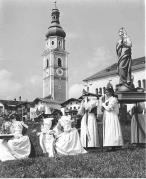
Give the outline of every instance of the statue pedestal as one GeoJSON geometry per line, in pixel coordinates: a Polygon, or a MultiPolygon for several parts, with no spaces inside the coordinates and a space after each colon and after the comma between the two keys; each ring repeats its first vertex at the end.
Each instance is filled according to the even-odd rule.
{"type": "Polygon", "coordinates": [[[126,104],[133,103],[142,102],[146,101],[146,92],[116,92],[116,94],[118,98],[119,103],[128,103],[126,104]]]}

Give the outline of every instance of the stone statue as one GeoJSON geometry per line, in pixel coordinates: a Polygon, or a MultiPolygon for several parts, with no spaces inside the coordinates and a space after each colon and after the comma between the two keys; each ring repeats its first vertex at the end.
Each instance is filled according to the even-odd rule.
{"type": "Polygon", "coordinates": [[[118,87],[119,92],[120,91],[129,91],[134,90],[133,79],[132,81],[131,72],[131,62],[132,64],[131,51],[132,43],[130,38],[128,36],[126,31],[122,26],[119,31],[119,36],[120,38],[118,42],[117,43],[116,47],[116,51],[118,58],[118,72],[120,79],[118,87]]]}

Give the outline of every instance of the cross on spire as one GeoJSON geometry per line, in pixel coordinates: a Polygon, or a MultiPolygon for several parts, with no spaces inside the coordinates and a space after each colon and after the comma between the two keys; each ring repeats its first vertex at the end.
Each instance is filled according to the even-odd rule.
{"type": "Polygon", "coordinates": [[[54,1],[55,9],[57,9],[56,3],[58,2],[56,0],[54,1]]]}

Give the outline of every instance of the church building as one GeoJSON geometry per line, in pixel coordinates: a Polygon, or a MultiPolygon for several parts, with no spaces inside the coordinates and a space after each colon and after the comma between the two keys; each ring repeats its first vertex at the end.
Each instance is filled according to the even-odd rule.
{"type": "Polygon", "coordinates": [[[66,34],[62,27],[61,27],[59,19],[60,13],[55,3],[55,7],[56,8],[52,9],[51,18],[52,18],[51,25],[49,26],[47,34],[46,33],[45,48],[43,54],[43,98],[48,98],[58,102],[58,103],[62,103],[68,99],[68,53],[65,49],[65,40],[66,34]]]}

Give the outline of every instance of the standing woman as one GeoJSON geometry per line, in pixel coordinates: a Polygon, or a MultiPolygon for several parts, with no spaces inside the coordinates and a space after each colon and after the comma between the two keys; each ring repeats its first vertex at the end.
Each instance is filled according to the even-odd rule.
{"type": "Polygon", "coordinates": [[[107,146],[112,147],[113,150],[116,146],[122,146],[123,144],[123,140],[121,130],[120,123],[118,117],[119,111],[119,107],[118,102],[116,97],[114,97],[114,91],[112,87],[111,88],[107,88],[105,92],[106,96],[106,98],[105,102],[102,103],[102,106],[104,110],[103,121],[103,146],[107,146]]]}
{"type": "Polygon", "coordinates": [[[96,119],[95,111],[97,111],[97,107],[98,99],[97,101],[96,97],[90,95],[86,95],[82,101],[81,104],[79,111],[78,109],[78,114],[82,116],[83,116],[81,122],[81,130],[80,134],[81,142],[83,147],[99,147],[99,140],[98,131],[98,127],[96,119]]]}

